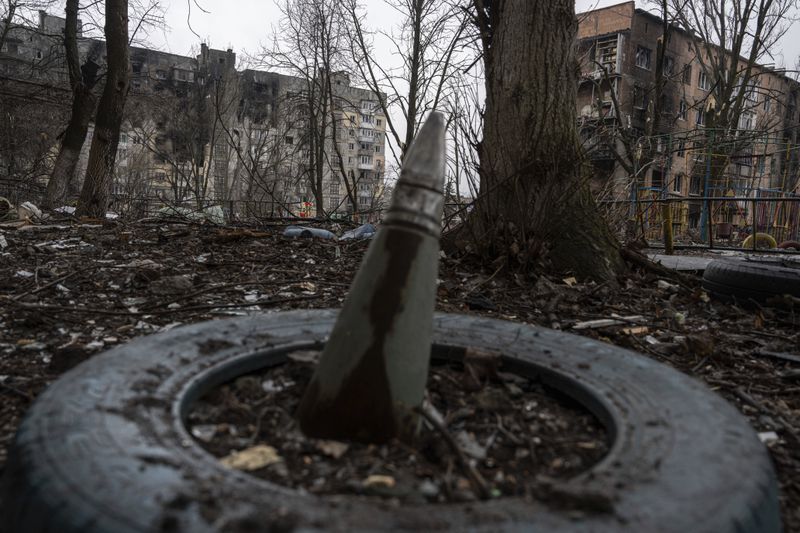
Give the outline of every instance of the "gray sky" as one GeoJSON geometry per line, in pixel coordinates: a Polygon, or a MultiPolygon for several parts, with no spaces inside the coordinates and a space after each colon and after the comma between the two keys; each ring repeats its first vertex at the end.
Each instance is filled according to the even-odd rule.
{"type": "MultiPolygon", "coordinates": [[[[277,23],[280,13],[273,0],[173,0],[167,4],[166,19],[170,29],[150,35],[152,44],[166,51],[181,54],[187,54],[198,47],[201,40],[190,30],[187,19],[191,2],[191,26],[196,33],[213,47],[221,49],[233,48],[241,58],[244,52],[256,53],[261,44],[268,41],[272,25],[277,23]],[[196,2],[209,13],[205,13],[196,7],[196,2]]],[[[396,21],[396,13],[385,6],[382,0],[364,0],[368,15],[368,26],[389,30],[396,21]]],[[[776,66],[794,66],[795,60],[800,54],[800,26],[790,31],[782,42],[783,54],[776,54],[776,66]]],[[[576,0],[576,8],[578,12],[620,3],[622,0],[576,0]]],[[[636,4],[641,7],[644,3],[640,1],[636,4]]]]}

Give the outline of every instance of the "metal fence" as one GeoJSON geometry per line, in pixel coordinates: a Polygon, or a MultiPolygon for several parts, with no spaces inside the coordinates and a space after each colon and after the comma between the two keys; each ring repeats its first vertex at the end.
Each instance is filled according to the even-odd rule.
{"type": "MultiPolygon", "coordinates": [[[[730,247],[740,248],[749,235],[764,234],[773,238],[777,244],[800,241],[800,196],[789,193],[772,196],[745,197],[741,196],[673,196],[665,198],[655,192],[651,198],[646,197],[630,200],[615,200],[601,202],[607,207],[606,211],[616,218],[625,217],[629,238],[643,238],[650,243],[663,243],[668,247],[670,236],[664,229],[669,225],[674,245],[704,246],[710,248],[730,247]]],[[[768,236],[750,239],[752,249],[767,248],[768,236]]]]}

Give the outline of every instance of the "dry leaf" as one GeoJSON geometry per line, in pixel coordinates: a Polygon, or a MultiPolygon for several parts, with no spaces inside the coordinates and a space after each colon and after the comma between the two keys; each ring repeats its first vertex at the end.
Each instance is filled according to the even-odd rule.
{"type": "Polygon", "coordinates": [[[570,287],[571,287],[577,284],[577,279],[574,277],[571,277],[563,279],[563,282],[570,287]]]}
{"type": "Polygon", "coordinates": [[[342,442],[330,440],[319,440],[316,444],[317,449],[321,451],[324,454],[334,459],[338,459],[346,453],[349,448],[348,444],[342,442]]]}
{"type": "Polygon", "coordinates": [[[362,482],[365,487],[376,487],[393,488],[396,483],[395,479],[391,476],[381,475],[371,475],[362,482]]]}
{"type": "Polygon", "coordinates": [[[253,471],[282,461],[282,459],[278,454],[276,449],[267,445],[258,445],[238,452],[234,452],[220,460],[222,464],[230,468],[247,471],[253,471]]]}

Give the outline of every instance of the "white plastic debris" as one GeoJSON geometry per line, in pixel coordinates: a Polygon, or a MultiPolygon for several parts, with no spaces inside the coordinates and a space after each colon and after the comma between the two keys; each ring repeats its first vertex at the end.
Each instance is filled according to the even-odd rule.
{"type": "Polygon", "coordinates": [[[672,292],[677,292],[679,288],[677,285],[668,282],[664,280],[658,280],[657,285],[658,288],[662,290],[666,290],[672,292]]]}
{"type": "Polygon", "coordinates": [[[16,272],[15,277],[28,278],[32,277],[35,275],[33,273],[25,270],[21,270],[16,272]]]}
{"type": "Polygon", "coordinates": [[[244,296],[244,300],[247,302],[255,302],[259,300],[260,296],[258,292],[259,291],[251,291],[253,292],[246,293],[244,296]]]}
{"type": "Polygon", "coordinates": [[[8,245],[6,238],[2,235],[0,235],[0,250],[4,250],[8,245]]]}
{"type": "Polygon", "coordinates": [[[71,206],[64,206],[54,209],[54,211],[58,213],[69,214],[71,215],[75,213],[76,208],[71,206]]]}
{"type": "Polygon", "coordinates": [[[645,342],[649,343],[647,344],[653,345],[660,344],[660,341],[651,335],[647,335],[645,338],[645,342]]]}
{"type": "Polygon", "coordinates": [[[217,432],[217,425],[196,425],[191,428],[191,432],[194,437],[202,441],[207,443],[212,441],[217,432]]]}
{"type": "Polygon", "coordinates": [[[24,220],[35,218],[42,218],[42,212],[37,206],[30,202],[25,202],[18,206],[18,215],[19,219],[24,220]]]}
{"type": "Polygon", "coordinates": [[[758,432],[758,436],[762,443],[767,444],[778,441],[779,437],[776,432],[772,431],[766,432],[758,432]]]}

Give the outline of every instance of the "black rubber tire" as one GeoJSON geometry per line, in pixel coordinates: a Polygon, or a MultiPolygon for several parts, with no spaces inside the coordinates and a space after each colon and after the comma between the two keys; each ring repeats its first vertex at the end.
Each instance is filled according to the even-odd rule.
{"type": "Polygon", "coordinates": [[[705,289],[724,299],[733,299],[744,302],[750,299],[763,304],[770,298],[787,294],[800,298],[800,262],[780,257],[771,257],[753,256],[741,259],[729,258],[711,261],[704,272],[702,284],[705,289]]]}
{"type": "Polygon", "coordinates": [[[2,531],[10,533],[85,533],[255,531],[467,530],[471,531],[769,533],[781,531],[777,485],[769,454],[741,413],[697,381],[646,357],[598,341],[521,324],[466,316],[436,315],[434,357],[456,359],[469,347],[503,351],[504,370],[536,377],[583,403],[608,427],[612,444],[608,455],[591,469],[564,484],[580,493],[608,495],[614,509],[577,515],[572,511],[523,498],[504,498],[492,501],[449,505],[411,505],[403,507],[347,496],[321,498],[281,487],[227,468],[194,443],[182,422],[190,403],[213,387],[236,376],[285,361],[286,352],[322,346],[335,319],[335,311],[297,311],[202,323],[137,340],[93,358],[72,370],[41,395],[30,410],[16,435],[0,489],[2,531]]]}

